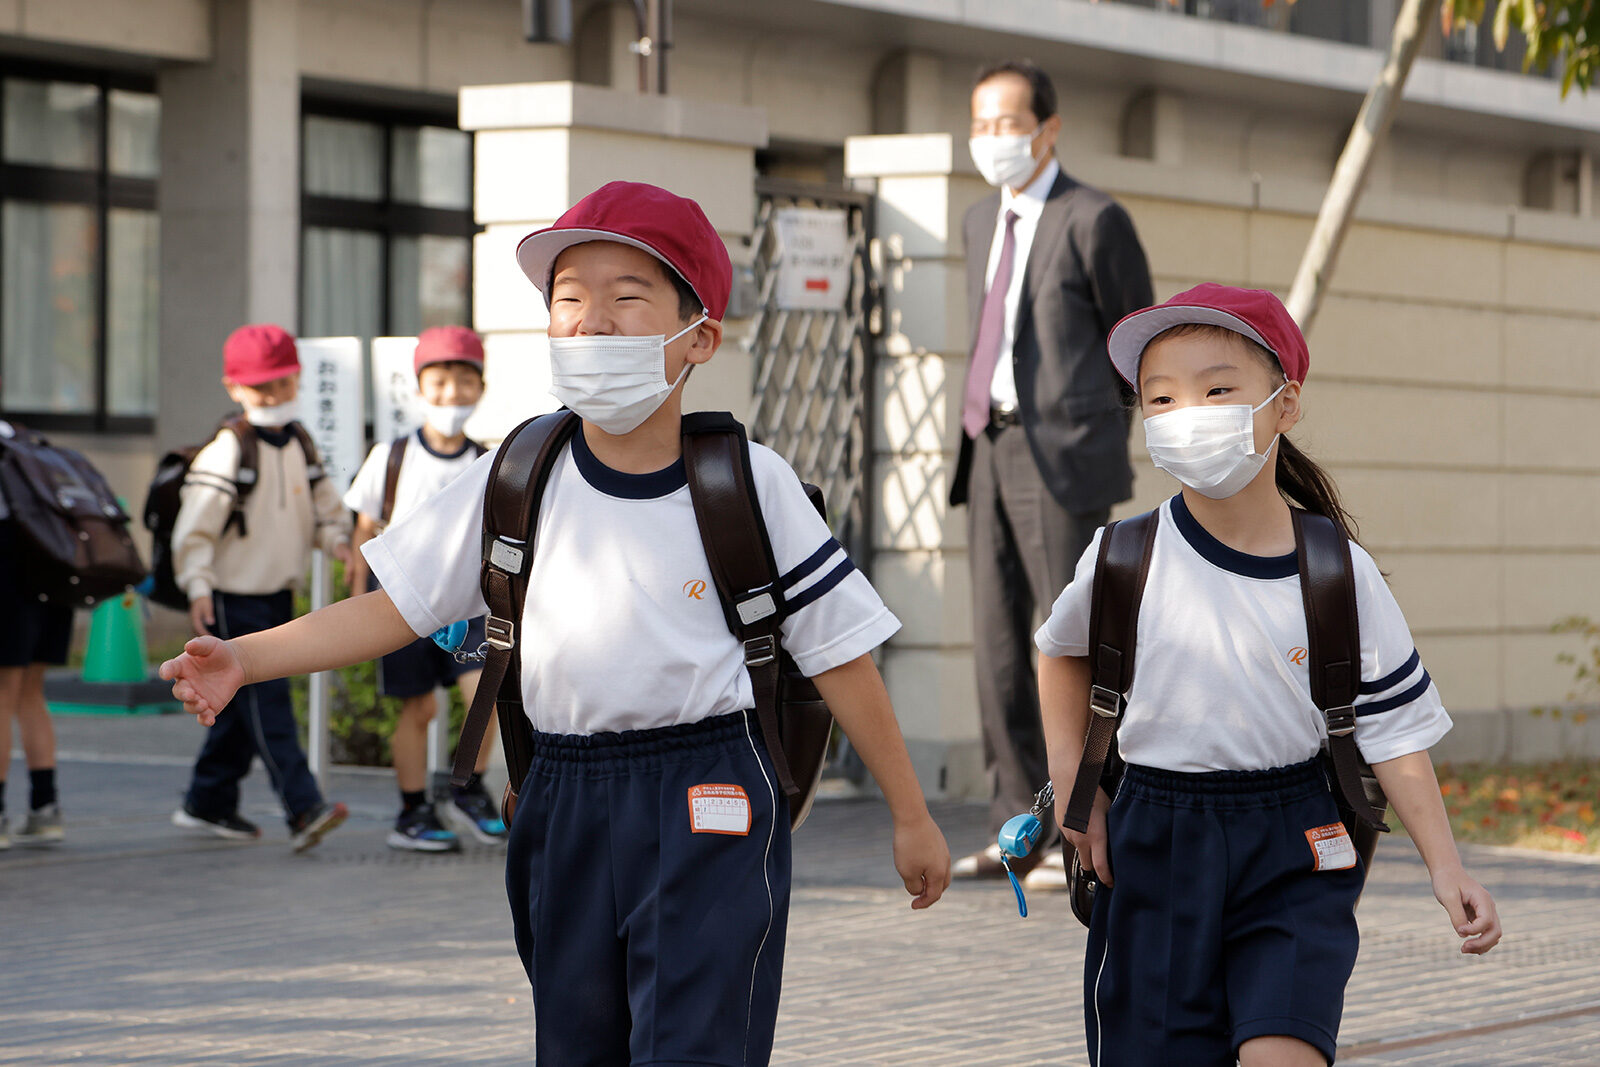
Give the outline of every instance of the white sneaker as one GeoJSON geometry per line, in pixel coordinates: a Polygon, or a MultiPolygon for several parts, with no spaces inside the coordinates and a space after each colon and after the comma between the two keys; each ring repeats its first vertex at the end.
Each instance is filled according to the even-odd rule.
{"type": "Polygon", "coordinates": [[[1003,875],[1001,868],[1001,853],[998,844],[992,843],[980,852],[961,857],[952,863],[951,874],[953,878],[966,878],[989,877],[998,871],[1003,875]]]}
{"type": "Polygon", "coordinates": [[[1022,877],[1021,881],[1025,889],[1031,891],[1064,890],[1068,887],[1068,879],[1060,844],[1051,846],[1045,859],[1032,870],[1022,877]]]}

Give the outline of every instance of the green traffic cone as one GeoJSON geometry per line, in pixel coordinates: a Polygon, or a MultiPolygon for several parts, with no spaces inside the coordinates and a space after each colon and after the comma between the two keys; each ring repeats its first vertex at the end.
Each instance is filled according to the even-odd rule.
{"type": "Polygon", "coordinates": [[[147,679],[146,650],[139,594],[129,590],[119,596],[107,599],[95,608],[92,615],[82,677],[85,682],[120,683],[141,683],[147,679]]]}

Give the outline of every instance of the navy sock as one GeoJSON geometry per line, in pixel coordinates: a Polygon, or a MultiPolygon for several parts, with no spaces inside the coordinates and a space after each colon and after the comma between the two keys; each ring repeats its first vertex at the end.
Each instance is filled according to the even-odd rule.
{"type": "Polygon", "coordinates": [[[402,813],[409,812],[424,805],[426,801],[426,790],[407,791],[402,790],[400,794],[402,802],[402,813]]]}
{"type": "Polygon", "coordinates": [[[56,802],[57,796],[55,781],[55,767],[30,769],[30,808],[36,811],[56,802]]]}

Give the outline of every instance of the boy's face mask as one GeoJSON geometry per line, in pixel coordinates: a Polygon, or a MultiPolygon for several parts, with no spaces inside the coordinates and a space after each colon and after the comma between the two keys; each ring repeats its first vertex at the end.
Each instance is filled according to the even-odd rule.
{"type": "Polygon", "coordinates": [[[687,363],[676,380],[669,383],[665,376],[666,346],[693,330],[709,318],[706,313],[675,335],[549,337],[552,378],[551,395],[586,421],[613,435],[630,433],[650,417],[687,375],[691,365],[687,363]]]}
{"type": "Polygon", "coordinates": [[[477,404],[459,405],[441,405],[424,402],[425,421],[429,427],[447,438],[452,438],[462,433],[466,423],[476,409],[477,404]]]}
{"type": "Polygon", "coordinates": [[[253,426],[264,428],[280,428],[297,419],[299,414],[299,403],[297,397],[269,406],[262,406],[243,404],[244,413],[247,421],[253,426]]]}
{"type": "Polygon", "coordinates": [[[1238,493],[1257,476],[1267,461],[1278,435],[1262,454],[1254,451],[1254,415],[1282,392],[1287,381],[1259,405],[1238,404],[1189,406],[1144,419],[1147,448],[1155,466],[1172,474],[1186,486],[1211,499],[1223,499],[1238,493]]]}

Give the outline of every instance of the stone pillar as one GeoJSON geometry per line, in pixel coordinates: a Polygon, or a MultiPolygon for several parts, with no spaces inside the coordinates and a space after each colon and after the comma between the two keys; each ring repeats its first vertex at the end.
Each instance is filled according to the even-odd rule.
{"type": "Polygon", "coordinates": [[[989,191],[973,169],[962,141],[943,133],[850,138],[846,143],[846,176],[871,186],[877,194],[877,233],[884,276],[884,338],[875,356],[874,582],[905,626],[887,645],[883,671],[920,779],[930,795],[987,799],[972,660],[971,600],[964,511],[948,509],[948,479],[953,471],[969,339],[961,226],[966,207],[989,191]]]}
{"type": "Polygon", "coordinates": [[[212,57],[210,63],[164,67],[157,78],[162,107],[161,166],[158,199],[161,233],[161,271],[158,447],[203,438],[229,403],[220,386],[222,343],[230,331],[243,323],[274,321],[293,331],[297,325],[298,298],[300,89],[297,56],[297,0],[215,0],[212,57]]]}
{"type": "MultiPolygon", "coordinates": [[[[549,316],[542,299],[515,264],[514,247],[528,232],[551,223],[578,199],[611,180],[648,181],[697,200],[728,244],[736,266],[750,257],[743,240],[751,233],[754,211],[754,151],[768,141],[765,113],[759,109],[642,95],[569,82],[463,88],[460,94],[460,127],[475,133],[475,218],[484,228],[474,245],[474,316],[487,351],[486,419],[497,437],[528,416],[552,409],[545,339],[549,316]]],[[[739,323],[727,322],[722,347],[712,363],[692,374],[686,389],[685,409],[729,409],[742,417],[749,409],[752,383],[750,361],[738,342],[744,331],[739,323]]]]}

